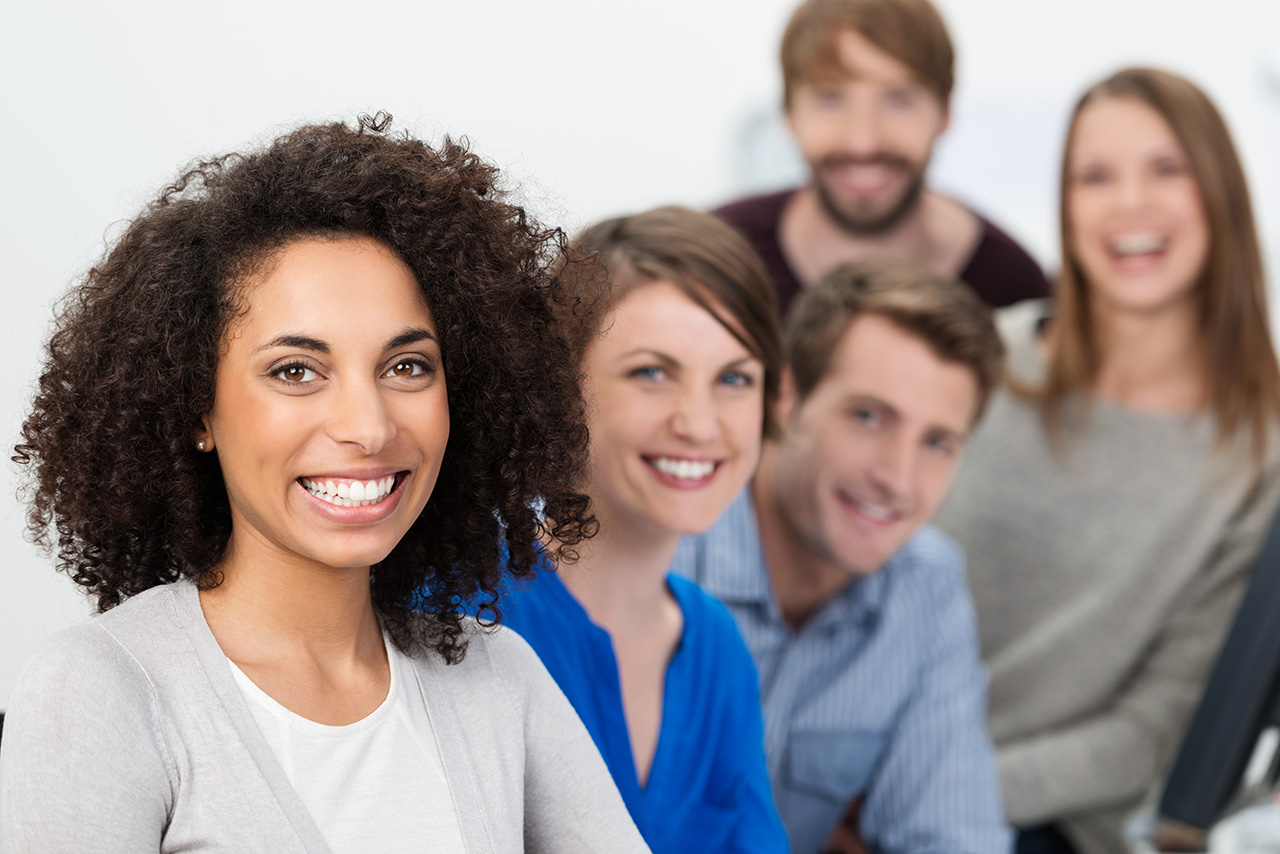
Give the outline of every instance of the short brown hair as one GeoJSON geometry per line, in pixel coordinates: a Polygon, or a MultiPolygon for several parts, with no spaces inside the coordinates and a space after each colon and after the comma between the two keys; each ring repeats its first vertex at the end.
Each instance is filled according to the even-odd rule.
{"type": "Polygon", "coordinates": [[[898,259],[878,259],[841,266],[823,278],[817,285],[802,291],[790,309],[784,337],[799,399],[804,400],[829,371],[831,355],[854,320],[866,314],[880,315],[925,342],[939,359],[969,368],[978,385],[978,406],[973,419],[977,422],[1003,373],[1004,348],[993,321],[991,309],[964,284],[917,261],[898,259]]]}
{"type": "Polygon", "coordinates": [[[776,297],[765,267],[753,249],[735,229],[711,215],[676,206],[667,206],[639,214],[608,219],[587,229],[571,245],[569,255],[580,262],[567,266],[563,279],[567,290],[557,309],[575,359],[580,363],[587,349],[601,333],[606,320],[622,297],[638,286],[659,281],[670,282],[719,321],[765,367],[763,433],[767,437],[778,435],[776,404],[784,353],[776,297]],[[593,254],[599,263],[587,263],[593,254]],[[723,306],[727,319],[715,306],[723,306]]]}
{"type": "Polygon", "coordinates": [[[820,77],[842,76],[847,73],[839,58],[838,39],[843,31],[853,29],[883,51],[904,64],[946,105],[954,84],[954,48],[945,25],[937,9],[927,0],[807,0],[795,10],[784,33],[780,54],[784,83],[784,104],[789,106],[796,86],[820,77]]]}

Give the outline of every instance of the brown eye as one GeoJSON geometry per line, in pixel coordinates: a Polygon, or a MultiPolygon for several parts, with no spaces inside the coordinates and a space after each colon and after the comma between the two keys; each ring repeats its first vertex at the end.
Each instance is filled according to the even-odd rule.
{"type": "Polygon", "coordinates": [[[405,359],[395,363],[393,367],[388,370],[383,376],[401,378],[411,378],[423,375],[430,370],[428,366],[418,360],[410,359],[405,359]]]}
{"type": "Polygon", "coordinates": [[[291,364],[282,367],[274,372],[274,376],[287,383],[294,384],[298,384],[312,380],[315,376],[314,371],[306,366],[301,364],[291,364]]]}

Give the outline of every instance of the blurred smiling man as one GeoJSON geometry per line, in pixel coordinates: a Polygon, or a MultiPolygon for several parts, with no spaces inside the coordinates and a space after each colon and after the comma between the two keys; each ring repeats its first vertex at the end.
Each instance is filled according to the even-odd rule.
{"type": "Polygon", "coordinates": [[[797,293],[842,263],[876,257],[914,258],[942,274],[960,278],[991,306],[1002,306],[1049,293],[1041,268],[1012,238],[968,207],[925,186],[925,175],[935,141],[948,125],[954,61],[953,47],[940,15],[927,0],[808,0],[796,10],[784,35],[781,54],[787,122],[811,171],[811,181],[803,188],[740,200],[714,212],[744,233],[769,266],[784,314],[797,293]]]}
{"type": "Polygon", "coordinates": [[[988,309],[961,284],[916,262],[882,259],[840,268],[799,296],[786,326],[789,366],[782,378],[779,409],[786,435],[765,442],[755,480],[708,533],[683,540],[673,567],[727,604],[759,669],[768,765],[774,797],[795,854],[829,851],[899,854],[1008,854],[1011,839],[1003,820],[993,750],[985,728],[986,679],[980,663],[974,614],[959,548],[928,523],[949,487],[968,437],[999,377],[1003,351],[988,309]]]}

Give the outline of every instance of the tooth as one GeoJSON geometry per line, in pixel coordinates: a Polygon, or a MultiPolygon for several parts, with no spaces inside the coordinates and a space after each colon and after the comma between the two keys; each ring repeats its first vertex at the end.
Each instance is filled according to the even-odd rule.
{"type": "Polygon", "coordinates": [[[349,485],[349,496],[351,500],[356,501],[363,500],[365,497],[365,486],[363,482],[355,481],[349,485]]]}
{"type": "Polygon", "coordinates": [[[326,480],[323,485],[323,491],[329,495],[334,496],[339,495],[338,490],[333,480],[326,480]]]}
{"type": "Polygon", "coordinates": [[[350,486],[345,482],[341,482],[337,484],[336,495],[344,499],[350,497],[350,486]]]}
{"type": "Polygon", "coordinates": [[[372,479],[364,483],[365,489],[365,499],[374,499],[378,494],[378,483],[372,479]]]}

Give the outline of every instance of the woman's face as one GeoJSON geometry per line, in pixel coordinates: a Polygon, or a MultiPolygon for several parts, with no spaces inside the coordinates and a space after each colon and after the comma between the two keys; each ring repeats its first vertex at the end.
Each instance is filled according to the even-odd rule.
{"type": "Polygon", "coordinates": [[[367,567],[385,558],[422,511],[439,471],[450,428],[445,379],[435,323],[411,270],[388,248],[373,239],[355,236],[338,239],[302,239],[284,248],[267,267],[267,276],[246,286],[248,309],[228,330],[216,375],[216,397],[200,437],[217,453],[231,505],[233,530],[228,554],[262,563],[272,560],[301,561],[333,567],[367,567]]]}
{"type": "Polygon", "coordinates": [[[762,434],[764,366],[714,317],[669,282],[658,282],[640,286],[620,300],[599,339],[587,350],[583,362],[591,439],[591,495],[604,523],[674,533],[696,533],[706,530],[748,482],[758,462],[762,434]]]}
{"type": "Polygon", "coordinates": [[[1094,100],[1080,112],[1069,150],[1066,204],[1070,250],[1083,271],[1093,303],[1098,310],[1149,313],[1175,308],[1185,310],[1194,308],[1193,293],[1207,261],[1210,236],[1200,189],[1186,154],[1165,119],[1149,105],[1134,98],[1111,97],[1094,100]]]}

